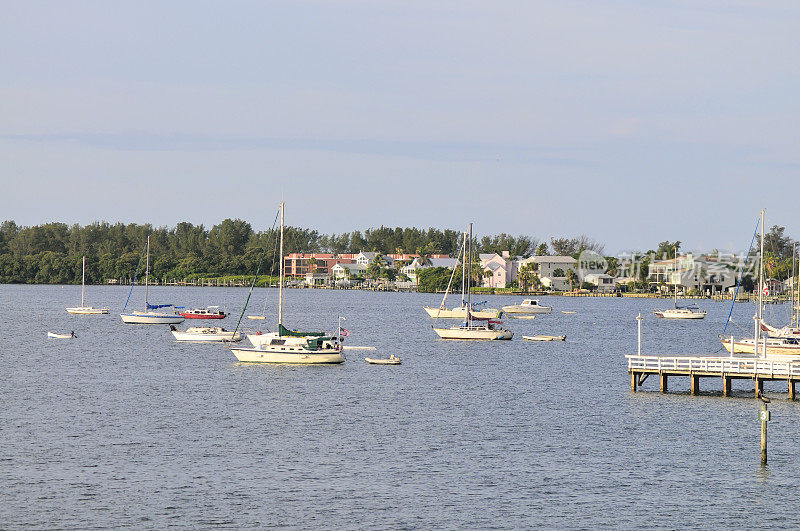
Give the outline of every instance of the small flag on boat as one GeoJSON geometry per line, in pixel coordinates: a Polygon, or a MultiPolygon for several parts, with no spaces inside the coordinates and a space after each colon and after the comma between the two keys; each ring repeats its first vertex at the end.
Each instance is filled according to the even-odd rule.
{"type": "Polygon", "coordinates": [[[340,328],[339,331],[339,335],[343,337],[349,337],[350,333],[349,330],[342,328],[340,328]]]}

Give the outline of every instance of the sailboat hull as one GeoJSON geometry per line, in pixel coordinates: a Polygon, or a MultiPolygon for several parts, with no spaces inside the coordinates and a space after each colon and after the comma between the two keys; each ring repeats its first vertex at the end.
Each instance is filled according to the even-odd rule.
{"type": "MultiPolygon", "coordinates": [[[[466,307],[459,307],[450,309],[440,308],[433,308],[426,306],[422,308],[426,311],[431,318],[466,319],[466,307]]],[[[477,310],[473,309],[471,314],[475,317],[486,318],[498,318],[501,310],[495,309],[489,309],[477,310]]]]}
{"type": "Polygon", "coordinates": [[[168,314],[153,312],[130,312],[132,313],[120,314],[122,321],[127,324],[178,324],[184,321],[184,317],[178,314],[168,314]]]}
{"type": "Polygon", "coordinates": [[[486,341],[499,340],[510,340],[513,336],[513,331],[502,329],[490,329],[485,327],[475,326],[466,327],[434,328],[434,330],[441,339],[454,340],[482,340],[486,341]]]}
{"type": "Polygon", "coordinates": [[[707,313],[704,311],[695,312],[687,309],[669,309],[665,310],[655,310],[654,313],[657,317],[667,319],[704,319],[707,313]]]}
{"type": "Polygon", "coordinates": [[[282,348],[232,348],[230,349],[239,362],[262,363],[305,364],[337,364],[346,361],[340,349],[321,349],[312,351],[300,346],[286,346],[282,348]]]}
{"type": "Polygon", "coordinates": [[[73,308],[66,308],[66,311],[71,314],[84,315],[94,315],[109,314],[109,308],[79,307],[73,308]]]}
{"type": "MultiPolygon", "coordinates": [[[[766,356],[796,356],[800,357],[800,344],[788,343],[778,340],[769,340],[768,338],[766,348],[766,356]]],[[[733,354],[755,354],[754,341],[751,339],[745,339],[743,340],[734,340],[733,345],[733,354]]],[[[730,339],[721,338],[721,341],[727,351],[731,353],[731,343],[730,339]]],[[[758,354],[762,354],[764,350],[763,342],[758,344],[758,354]]]]}

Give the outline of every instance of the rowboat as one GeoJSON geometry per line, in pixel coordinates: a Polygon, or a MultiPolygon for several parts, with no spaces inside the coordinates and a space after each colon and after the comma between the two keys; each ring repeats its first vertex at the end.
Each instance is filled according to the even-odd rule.
{"type": "Polygon", "coordinates": [[[370,357],[365,358],[365,361],[370,364],[387,365],[398,365],[402,363],[401,359],[392,354],[389,358],[368,358],[370,357]]]}
{"type": "Polygon", "coordinates": [[[50,332],[47,333],[48,338],[57,339],[70,339],[78,337],[72,332],[69,334],[62,334],[50,332]]]}
{"type": "Polygon", "coordinates": [[[523,340],[534,341],[565,341],[566,335],[559,336],[541,335],[537,335],[533,336],[523,336],[523,340]]]}

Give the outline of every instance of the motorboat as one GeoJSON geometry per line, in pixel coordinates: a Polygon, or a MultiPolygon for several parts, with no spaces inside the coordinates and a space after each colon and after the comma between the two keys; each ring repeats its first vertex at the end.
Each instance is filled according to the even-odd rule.
{"type": "Polygon", "coordinates": [[[184,321],[184,317],[175,311],[173,304],[149,304],[149,258],[150,238],[148,235],[146,247],[146,254],[147,258],[145,276],[145,311],[135,311],[126,312],[127,305],[136,282],[136,276],[130,290],[127,301],[120,316],[123,322],[127,324],[178,324],[184,321]],[[162,308],[173,308],[173,312],[157,311],[162,308]]]}
{"type": "Polygon", "coordinates": [[[187,342],[221,342],[225,341],[236,342],[243,339],[243,335],[239,332],[229,331],[221,327],[209,327],[205,326],[195,327],[190,327],[183,331],[178,330],[174,325],[170,325],[170,329],[176,341],[187,342]]]}
{"type": "Polygon", "coordinates": [[[96,315],[109,314],[109,308],[96,308],[89,306],[90,307],[85,306],[85,256],[82,257],[82,278],[81,301],[80,307],[66,308],[66,311],[71,314],[86,315],[96,315]]]}
{"type": "Polygon", "coordinates": [[[220,310],[218,306],[210,306],[206,308],[202,308],[186,310],[179,312],[185,319],[224,319],[228,314],[220,310]]]}
{"type": "Polygon", "coordinates": [[[552,307],[541,305],[538,299],[524,299],[521,304],[510,305],[502,307],[502,311],[511,316],[518,314],[550,314],[552,311],[552,307]]]}

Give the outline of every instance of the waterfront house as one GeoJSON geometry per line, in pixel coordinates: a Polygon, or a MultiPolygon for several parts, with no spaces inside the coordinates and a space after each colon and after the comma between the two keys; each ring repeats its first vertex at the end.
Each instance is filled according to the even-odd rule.
{"type": "Polygon", "coordinates": [[[605,273],[591,273],[583,275],[582,282],[587,282],[595,286],[598,292],[613,292],[616,288],[615,278],[605,273]]]}
{"type": "Polygon", "coordinates": [[[354,263],[341,263],[334,265],[331,269],[331,274],[336,281],[345,280],[351,281],[356,280],[360,280],[364,278],[366,273],[367,267],[354,263]]]}
{"type": "Polygon", "coordinates": [[[536,273],[539,277],[543,286],[558,291],[565,291],[570,289],[570,285],[567,277],[567,271],[576,269],[577,260],[570,256],[533,256],[519,261],[519,267],[533,262],[537,267],[536,273]]]}
{"type": "Polygon", "coordinates": [[[518,262],[511,258],[508,251],[503,251],[502,254],[490,253],[480,254],[479,257],[481,267],[484,273],[481,286],[495,288],[505,288],[517,278],[518,262]]]}

